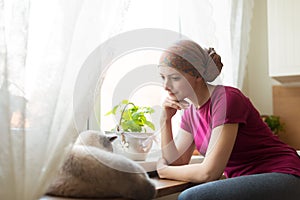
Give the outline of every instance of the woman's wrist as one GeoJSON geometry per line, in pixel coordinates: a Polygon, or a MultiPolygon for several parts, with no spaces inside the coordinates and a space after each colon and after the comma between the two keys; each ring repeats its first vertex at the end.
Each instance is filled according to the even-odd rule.
{"type": "Polygon", "coordinates": [[[160,118],[160,126],[162,127],[166,125],[167,124],[171,124],[171,118],[160,118]]]}
{"type": "Polygon", "coordinates": [[[160,158],[157,163],[157,172],[160,178],[166,178],[164,174],[164,173],[168,166],[167,162],[164,158],[160,158]]]}

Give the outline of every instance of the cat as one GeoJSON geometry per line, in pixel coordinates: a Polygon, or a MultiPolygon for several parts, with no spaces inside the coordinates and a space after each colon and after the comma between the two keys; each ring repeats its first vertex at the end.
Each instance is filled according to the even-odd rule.
{"type": "Polygon", "coordinates": [[[130,199],[143,200],[153,199],[156,193],[155,186],[144,169],[138,164],[124,156],[113,153],[112,141],[117,138],[115,136],[109,137],[101,132],[89,130],[80,133],[72,149],[65,160],[57,176],[48,188],[47,195],[78,198],[107,198],[118,197],[130,199]]]}

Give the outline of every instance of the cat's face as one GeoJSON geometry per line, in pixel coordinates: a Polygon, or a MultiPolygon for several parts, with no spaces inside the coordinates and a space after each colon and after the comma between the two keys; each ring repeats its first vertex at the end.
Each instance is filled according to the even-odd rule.
{"type": "Polygon", "coordinates": [[[88,131],[81,132],[75,143],[75,145],[81,145],[92,146],[97,147],[104,150],[112,152],[113,151],[112,142],[113,141],[118,137],[114,135],[112,136],[108,136],[103,133],[103,132],[91,130],[86,130],[88,131]]]}

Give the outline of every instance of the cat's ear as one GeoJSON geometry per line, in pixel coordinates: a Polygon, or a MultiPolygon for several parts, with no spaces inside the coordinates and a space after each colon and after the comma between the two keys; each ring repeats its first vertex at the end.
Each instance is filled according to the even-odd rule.
{"type": "Polygon", "coordinates": [[[117,136],[115,135],[111,136],[107,136],[110,142],[113,142],[116,138],[117,140],[117,136]]]}

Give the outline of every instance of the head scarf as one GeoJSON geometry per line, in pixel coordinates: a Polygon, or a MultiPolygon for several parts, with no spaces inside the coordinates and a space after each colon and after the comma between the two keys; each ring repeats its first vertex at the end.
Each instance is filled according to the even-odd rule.
{"type": "Polygon", "coordinates": [[[196,43],[192,41],[188,40],[181,40],[170,47],[163,53],[159,61],[159,65],[172,67],[182,71],[196,77],[202,77],[206,81],[210,82],[214,80],[220,73],[223,65],[221,62],[220,56],[216,54],[213,48],[207,50],[202,48],[196,43]],[[214,62],[218,60],[217,64],[214,62]]]}

